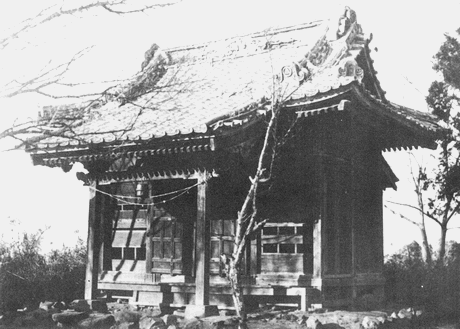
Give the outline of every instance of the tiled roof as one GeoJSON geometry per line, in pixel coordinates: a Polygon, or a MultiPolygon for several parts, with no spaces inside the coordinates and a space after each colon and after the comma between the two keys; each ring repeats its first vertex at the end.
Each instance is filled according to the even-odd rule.
{"type": "MultiPolygon", "coordinates": [[[[155,44],[146,55],[145,69],[130,86],[119,86],[105,101],[86,109],[85,114],[65,136],[50,136],[35,146],[39,149],[70,148],[91,143],[109,145],[121,142],[125,144],[143,142],[166,136],[174,138],[194,138],[194,136],[218,134],[218,128],[227,125],[237,125],[245,120],[253,119],[262,114],[253,110],[268,103],[272,96],[274,87],[279,89],[287,104],[311,102],[331,92],[339,93],[353,83],[361,83],[364,73],[356,61],[367,45],[368,38],[364,36],[358,23],[351,21],[341,35],[337,36],[337,27],[330,30],[327,22],[316,22],[280,29],[194,46],[178,48],[162,51],[155,44]],[[139,81],[150,81],[145,93],[139,96],[139,81]]],[[[418,120],[417,112],[388,104],[381,95],[379,102],[386,105],[392,111],[400,111],[399,115],[418,120]]],[[[373,75],[376,97],[382,93],[377,81],[373,75]]],[[[366,67],[366,74],[374,74],[371,67],[366,67]]],[[[420,117],[421,122],[428,118],[420,117]]]]}

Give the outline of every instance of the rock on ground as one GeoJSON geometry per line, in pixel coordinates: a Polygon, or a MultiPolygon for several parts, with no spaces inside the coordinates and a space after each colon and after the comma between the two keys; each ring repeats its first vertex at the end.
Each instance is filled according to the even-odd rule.
{"type": "Polygon", "coordinates": [[[69,325],[78,323],[80,321],[88,317],[88,313],[84,312],[68,311],[67,311],[60,313],[56,313],[52,315],[52,318],[54,322],[69,325]]]}
{"type": "Polygon", "coordinates": [[[102,314],[94,313],[89,315],[89,317],[82,320],[78,322],[78,328],[85,329],[110,329],[115,323],[115,319],[113,315],[111,314],[102,314]]]}
{"type": "Polygon", "coordinates": [[[165,323],[162,318],[157,317],[145,316],[140,319],[139,324],[139,329],[166,329],[167,327],[165,323]]]}

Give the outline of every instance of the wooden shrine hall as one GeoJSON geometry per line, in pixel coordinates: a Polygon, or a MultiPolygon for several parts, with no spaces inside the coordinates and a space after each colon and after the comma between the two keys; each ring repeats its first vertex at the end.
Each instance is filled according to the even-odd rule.
{"type": "Polygon", "coordinates": [[[365,293],[383,297],[383,238],[382,193],[385,188],[395,188],[397,179],[381,154],[386,151],[423,147],[434,148],[441,129],[434,116],[397,105],[387,100],[374,70],[369,47],[371,36],[364,34],[353,11],[346,7],[342,16],[327,22],[314,22],[203,44],[163,50],[155,44],[146,52],[142,70],[131,82],[109,89],[101,99],[84,104],[45,108],[41,116],[68,121],[69,129],[58,134],[51,133],[27,148],[35,164],[70,169],[73,163],[81,162],[90,173],[80,176],[90,187],[88,250],[85,298],[93,299],[101,295],[123,298],[142,305],[163,305],[232,306],[231,291],[220,256],[232,254],[236,218],[255,171],[273,103],[280,107],[278,129],[289,133],[272,162],[266,161],[272,179],[260,187],[258,203],[260,216],[269,221],[261,230],[251,235],[246,247],[243,270],[245,295],[249,303],[299,303],[304,310],[312,304],[335,306],[350,304],[365,293]]]}

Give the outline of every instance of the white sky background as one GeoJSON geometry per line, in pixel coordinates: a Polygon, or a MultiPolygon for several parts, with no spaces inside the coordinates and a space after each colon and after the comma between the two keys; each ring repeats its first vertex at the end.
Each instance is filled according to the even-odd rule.
{"type": "MultiPolygon", "coordinates": [[[[67,80],[73,82],[86,82],[128,78],[139,70],[145,52],[153,42],[164,48],[197,43],[260,31],[270,27],[293,25],[331,17],[336,20],[346,4],[354,9],[364,32],[373,34],[371,49],[378,48],[371,53],[382,86],[389,100],[419,110],[427,110],[424,98],[430,84],[437,77],[432,68],[432,58],[443,41],[445,32],[451,32],[460,27],[458,16],[460,5],[458,1],[439,0],[434,2],[398,1],[328,1],[284,0],[277,1],[247,0],[220,1],[186,0],[174,6],[158,9],[147,14],[117,15],[101,10],[94,10],[59,19],[41,27],[16,44],[14,48],[0,53],[0,81],[13,77],[24,81],[51,59],[54,64],[65,61],[79,50],[94,45],[93,49],[74,66],[67,80]]],[[[78,236],[86,238],[88,190],[75,178],[74,173],[65,174],[59,169],[32,166],[29,157],[23,152],[2,152],[0,156],[1,193],[0,224],[5,239],[12,219],[16,224],[12,227],[34,232],[39,228],[49,227],[44,236],[44,249],[58,248],[64,244],[74,245],[78,236]]],[[[1,101],[0,129],[8,125],[16,116],[35,115],[41,106],[55,103],[51,99],[29,95],[1,101]]],[[[68,2],[22,0],[5,3],[0,14],[0,32],[49,5],[68,2]]],[[[415,228],[385,211],[385,253],[390,253],[419,237],[415,228]]],[[[401,151],[386,155],[393,169],[401,181],[398,185],[398,192],[386,192],[385,197],[400,201],[409,200],[412,194],[408,182],[407,155],[401,151]]],[[[460,240],[460,229],[448,232],[448,239],[460,240]]],[[[437,234],[431,234],[432,244],[436,246],[437,234]]],[[[429,226],[431,233],[437,233],[437,226],[429,226]]],[[[72,1],[74,7],[76,3],[86,4],[91,1],[72,1]]]]}

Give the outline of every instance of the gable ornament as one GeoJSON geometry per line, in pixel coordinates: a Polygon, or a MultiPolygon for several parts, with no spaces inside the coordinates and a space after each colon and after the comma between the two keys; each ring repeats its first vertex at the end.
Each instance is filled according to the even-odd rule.
{"type": "Polygon", "coordinates": [[[311,73],[308,67],[304,67],[300,65],[294,62],[289,65],[281,67],[281,73],[276,76],[277,80],[279,83],[283,82],[286,78],[290,78],[299,83],[299,85],[303,82],[309,79],[311,75],[311,73]]]}
{"type": "Polygon", "coordinates": [[[339,39],[347,34],[347,33],[355,22],[357,22],[357,17],[355,11],[350,8],[350,7],[346,6],[343,14],[339,19],[338,24],[338,28],[336,34],[337,39],[339,39]]]}
{"type": "Polygon", "coordinates": [[[339,67],[338,70],[339,76],[346,77],[352,77],[361,82],[364,76],[364,72],[362,68],[360,68],[355,59],[351,58],[345,58],[339,63],[339,67]]]}

